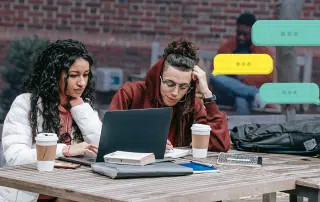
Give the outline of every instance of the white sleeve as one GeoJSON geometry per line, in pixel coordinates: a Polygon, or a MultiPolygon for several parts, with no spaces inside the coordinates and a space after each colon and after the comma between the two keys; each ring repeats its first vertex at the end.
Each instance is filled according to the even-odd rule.
{"type": "MultiPolygon", "coordinates": [[[[31,109],[30,104],[30,94],[22,94],[17,97],[12,104],[10,109],[5,119],[3,129],[2,140],[2,144],[5,158],[9,166],[14,165],[33,163],[37,161],[36,153],[36,149],[31,147],[33,146],[31,128],[29,120],[29,113],[31,109]]],[[[65,145],[63,144],[58,144],[57,148],[56,157],[63,156],[62,149],[65,145]]]]}
{"type": "Polygon", "coordinates": [[[82,103],[84,104],[77,105],[71,108],[71,113],[73,118],[79,127],[83,136],[85,142],[98,146],[99,144],[100,137],[102,128],[102,122],[99,117],[97,112],[93,110],[91,106],[87,103],[82,103]]]}

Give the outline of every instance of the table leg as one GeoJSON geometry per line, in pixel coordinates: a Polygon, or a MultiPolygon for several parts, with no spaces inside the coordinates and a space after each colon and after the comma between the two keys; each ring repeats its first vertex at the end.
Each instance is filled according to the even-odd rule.
{"type": "Polygon", "coordinates": [[[320,202],[320,190],[314,188],[306,187],[298,185],[297,185],[295,190],[285,191],[285,192],[290,194],[290,202],[301,202],[303,201],[303,197],[307,197],[309,202],[320,202]]]}
{"type": "Polygon", "coordinates": [[[276,202],[276,192],[272,192],[274,193],[263,194],[263,202],[276,202]]]}
{"type": "Polygon", "coordinates": [[[311,194],[310,195],[308,198],[308,202],[319,202],[320,200],[320,191],[316,191],[318,192],[314,192],[311,194]]]}
{"type": "Polygon", "coordinates": [[[289,201],[292,202],[303,202],[303,197],[292,194],[289,194],[289,201]]]}

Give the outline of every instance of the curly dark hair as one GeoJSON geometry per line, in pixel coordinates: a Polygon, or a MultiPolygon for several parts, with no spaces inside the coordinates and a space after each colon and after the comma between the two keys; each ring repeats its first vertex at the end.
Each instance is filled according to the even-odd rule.
{"type": "Polygon", "coordinates": [[[199,57],[197,53],[198,47],[193,43],[183,38],[179,38],[181,39],[172,42],[168,44],[164,51],[163,58],[166,58],[165,63],[166,64],[170,64],[170,65],[183,71],[189,71],[193,69],[195,65],[199,62],[199,57]]]}
{"type": "MultiPolygon", "coordinates": [[[[32,69],[27,78],[23,86],[23,91],[26,93],[31,93],[31,110],[29,116],[30,123],[32,131],[33,141],[34,143],[36,134],[39,133],[38,128],[37,116],[39,114],[43,116],[42,132],[53,132],[59,135],[60,126],[60,122],[58,106],[60,104],[59,87],[58,83],[62,72],[66,70],[65,85],[65,93],[69,99],[71,98],[67,94],[67,81],[69,77],[69,68],[79,57],[89,62],[90,70],[88,77],[88,83],[82,95],[83,100],[88,103],[93,107],[93,89],[91,68],[93,61],[87,50],[85,45],[78,41],[69,39],[70,40],[57,40],[56,42],[52,43],[44,50],[39,54],[32,69]],[[38,107],[39,98],[41,98],[42,109],[38,107]]],[[[72,124],[74,130],[74,140],[83,141],[83,137],[80,130],[74,120],[72,124]]]]}

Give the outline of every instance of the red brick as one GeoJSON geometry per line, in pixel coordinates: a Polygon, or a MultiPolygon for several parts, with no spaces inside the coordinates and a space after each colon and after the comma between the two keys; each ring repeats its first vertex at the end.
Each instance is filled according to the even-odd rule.
{"type": "Polygon", "coordinates": [[[217,27],[213,27],[209,30],[211,30],[211,32],[224,32],[227,30],[224,28],[217,27]]]}
{"type": "Polygon", "coordinates": [[[170,30],[170,26],[162,25],[155,25],[154,28],[154,30],[158,30],[157,31],[161,30],[166,31],[166,30],[170,30]]]}
{"type": "Polygon", "coordinates": [[[199,28],[196,26],[182,26],[182,30],[187,31],[198,31],[199,28]]]}
{"type": "Polygon", "coordinates": [[[24,23],[24,22],[28,23],[29,19],[28,18],[20,17],[16,17],[18,18],[14,18],[14,21],[17,23],[24,23]]]}
{"type": "Polygon", "coordinates": [[[41,8],[45,11],[58,11],[58,7],[54,6],[44,6],[41,8]]]}
{"type": "Polygon", "coordinates": [[[128,9],[129,8],[129,4],[115,4],[114,7],[117,8],[127,8],[128,9]]]}
{"type": "Polygon", "coordinates": [[[11,22],[0,22],[0,26],[9,27],[15,27],[15,24],[11,22]]]}
{"type": "Polygon", "coordinates": [[[100,15],[85,15],[85,19],[92,20],[100,20],[100,15]]]}
{"type": "Polygon", "coordinates": [[[29,12],[29,16],[34,17],[43,17],[44,15],[44,13],[40,12],[29,12]]]}
{"type": "Polygon", "coordinates": [[[236,25],[236,22],[234,21],[227,21],[223,24],[226,26],[228,26],[232,27],[236,25]]]}
{"type": "Polygon", "coordinates": [[[117,20],[122,21],[127,21],[130,19],[127,17],[118,17],[114,16],[113,19],[114,20],[119,21],[117,20]]]}
{"type": "Polygon", "coordinates": [[[58,0],[57,3],[58,6],[71,6],[72,4],[72,2],[70,1],[62,0],[58,0]]]}
{"type": "Polygon", "coordinates": [[[225,13],[230,13],[239,15],[241,13],[241,9],[225,9],[225,13]]]}
{"type": "Polygon", "coordinates": [[[29,6],[27,5],[14,5],[14,9],[21,10],[29,10],[29,6]]]}
{"type": "Polygon", "coordinates": [[[151,12],[147,12],[145,13],[147,17],[149,17],[153,16],[153,13],[151,12]]]}
{"type": "Polygon", "coordinates": [[[85,14],[87,10],[84,8],[71,8],[71,12],[80,13],[84,13],[85,11],[85,14]]]}
{"type": "Polygon", "coordinates": [[[1,15],[4,16],[14,16],[14,12],[9,10],[0,10],[0,17],[1,15]]]}
{"type": "Polygon", "coordinates": [[[44,19],[41,21],[45,24],[53,25],[57,24],[57,20],[51,19],[44,19]]]}
{"type": "Polygon", "coordinates": [[[303,8],[303,11],[308,11],[308,12],[317,10],[316,6],[312,5],[308,6],[304,6],[303,8]]]}
{"type": "Polygon", "coordinates": [[[168,24],[174,24],[175,25],[184,23],[183,22],[183,20],[181,19],[169,19],[168,22],[168,24]]]}
{"type": "Polygon", "coordinates": [[[85,27],[84,30],[88,32],[95,33],[100,32],[99,28],[93,28],[85,27]]]}
{"type": "Polygon", "coordinates": [[[72,18],[72,14],[70,13],[58,13],[56,16],[59,18],[72,18]]]}
{"type": "Polygon", "coordinates": [[[227,5],[227,2],[213,2],[212,1],[211,6],[216,7],[227,7],[228,3],[227,5]]]}
{"type": "Polygon", "coordinates": [[[101,4],[100,3],[96,3],[88,2],[90,3],[86,3],[85,6],[88,7],[100,8],[101,6],[101,4]]]}
{"type": "Polygon", "coordinates": [[[28,3],[31,4],[42,4],[47,0],[28,0],[28,3]]]}
{"type": "Polygon", "coordinates": [[[197,23],[197,25],[211,25],[212,23],[212,21],[210,20],[198,20],[197,23]]]}
{"type": "Polygon", "coordinates": [[[256,3],[254,4],[247,3],[243,4],[240,4],[240,7],[243,8],[257,8],[257,4],[256,3]]]}
{"type": "Polygon", "coordinates": [[[141,28],[143,26],[140,24],[131,24],[127,27],[136,28],[141,28]]]}
{"type": "Polygon", "coordinates": [[[72,19],[71,24],[78,25],[85,25],[86,23],[86,21],[82,20],[73,20],[72,19]]]}
{"type": "Polygon", "coordinates": [[[269,11],[265,10],[257,10],[259,11],[255,11],[255,15],[268,15],[271,13],[269,11]]]}
{"type": "Polygon", "coordinates": [[[140,22],[147,22],[156,23],[156,19],[154,18],[142,18],[141,17],[140,22]]]}

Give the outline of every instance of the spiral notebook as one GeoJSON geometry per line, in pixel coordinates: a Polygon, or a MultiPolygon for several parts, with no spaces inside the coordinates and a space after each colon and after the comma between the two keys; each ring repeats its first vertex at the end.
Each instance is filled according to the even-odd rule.
{"type": "Polygon", "coordinates": [[[188,163],[182,163],[178,165],[184,166],[190,168],[194,169],[193,170],[193,173],[197,174],[198,173],[202,173],[215,172],[219,172],[221,171],[217,169],[217,168],[210,164],[203,163],[199,162],[191,161],[188,163]]]}

